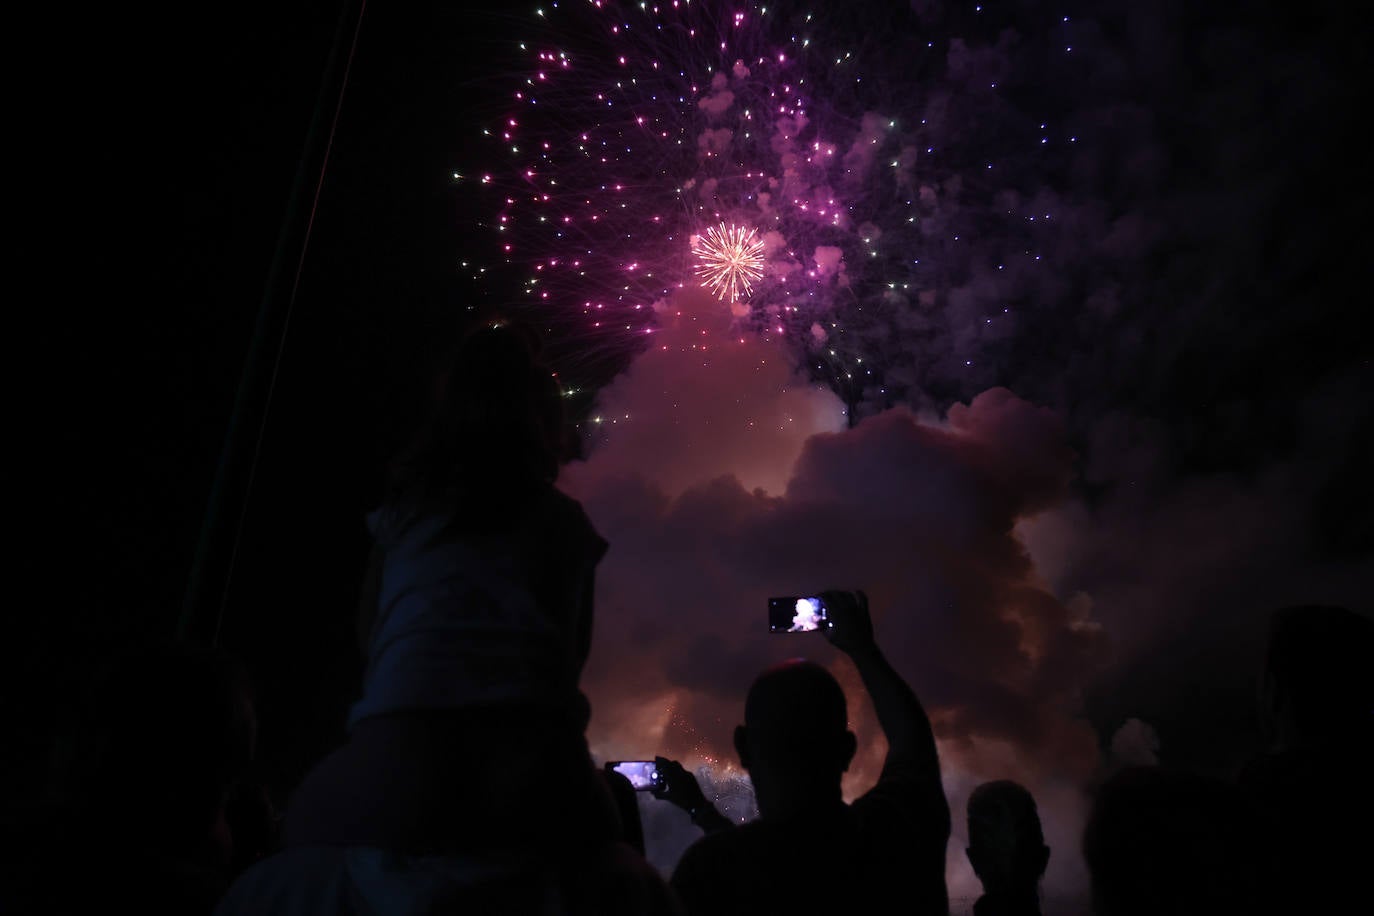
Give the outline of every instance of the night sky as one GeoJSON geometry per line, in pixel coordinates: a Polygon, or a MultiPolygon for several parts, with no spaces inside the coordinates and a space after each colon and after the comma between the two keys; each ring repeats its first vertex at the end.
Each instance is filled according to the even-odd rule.
{"type": "MultiPolygon", "coordinates": [[[[619,168],[634,181],[629,210],[586,232],[589,278],[555,271],[566,240],[531,226],[538,204],[502,204],[513,168],[580,121],[607,136],[619,111],[531,112],[519,155],[480,133],[518,109],[511,96],[539,66],[519,41],[567,48],[591,62],[561,92],[589,98],[618,53],[589,7],[563,25],[525,3],[478,12],[449,3],[368,4],[350,56],[358,5],[322,2],[34,27],[51,44],[32,146],[61,192],[34,225],[57,243],[36,303],[55,325],[40,460],[55,478],[38,528],[58,587],[33,614],[40,651],[21,653],[19,679],[32,685],[15,785],[41,780],[50,727],[113,650],[174,634],[263,296],[271,306],[245,413],[237,482],[266,416],[252,489],[226,501],[208,574],[222,576],[239,512],[244,519],[219,642],[247,662],[259,686],[263,767],[283,795],[335,740],[359,681],[351,618],[383,463],[418,412],[434,359],[480,307],[504,307],[542,325],[582,440],[563,481],[613,545],[600,574],[597,640],[587,674],[598,757],[673,754],[732,788],[727,739],[753,672],[785,654],[834,654],[764,636],[764,597],[841,584],[869,588],[891,656],[933,711],[955,811],[976,781],[1007,774],[1039,791],[1055,848],[1072,848],[1088,785],[1113,762],[1144,759],[1227,774],[1260,746],[1252,697],[1266,612],[1283,604],[1327,601],[1368,611],[1374,552],[1370,343],[1360,329],[1369,298],[1368,148],[1357,143],[1366,109],[1368,22],[1345,3],[866,4],[814,26],[815,44],[852,49],[867,83],[775,56],[695,81],[698,92],[677,108],[628,97],[664,131],[619,168]],[[772,228],[767,286],[747,311],[677,287],[692,234],[720,217],[772,228]],[[309,128],[321,104],[326,128],[338,97],[328,64],[340,21],[349,75],[296,292],[289,295],[322,148],[309,128]],[[743,140],[745,101],[786,81],[810,94],[804,124],[788,109],[743,140]],[[787,168],[812,140],[832,142],[850,177],[787,168]],[[821,226],[796,202],[826,191],[864,218],[821,226]],[[620,282],[623,261],[657,252],[657,278],[620,282]],[[749,177],[714,172],[706,152],[738,157],[749,177]],[[495,227],[504,213],[518,248],[506,264],[495,227]],[[644,218],[662,213],[678,233],[667,241],[644,218]],[[870,133],[882,162],[859,154],[870,133]]],[[[590,187],[611,179],[569,156],[539,172],[590,187]]],[[[650,815],[649,842],[680,850],[684,826],[650,815]]],[[[1081,890],[1081,872],[1052,861],[1048,886],[1066,896],[1081,890]]],[[[865,755],[845,789],[862,791],[881,757],[865,755]]],[[[792,32],[761,27],[754,40],[771,55],[792,32]]],[[[213,599],[189,623],[201,637],[215,629],[213,599]]],[[[866,700],[851,711],[862,739],[875,734],[866,700]]],[[[663,60],[707,62],[679,42],[663,60]]]]}

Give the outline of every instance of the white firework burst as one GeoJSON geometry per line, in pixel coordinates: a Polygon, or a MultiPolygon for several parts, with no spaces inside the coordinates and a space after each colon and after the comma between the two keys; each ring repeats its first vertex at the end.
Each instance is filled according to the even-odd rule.
{"type": "Polygon", "coordinates": [[[698,260],[694,270],[702,281],[702,286],[709,289],[719,298],[733,302],[746,298],[752,293],[753,284],[763,276],[763,256],[764,244],[753,228],[721,223],[694,240],[694,250],[698,260]]]}

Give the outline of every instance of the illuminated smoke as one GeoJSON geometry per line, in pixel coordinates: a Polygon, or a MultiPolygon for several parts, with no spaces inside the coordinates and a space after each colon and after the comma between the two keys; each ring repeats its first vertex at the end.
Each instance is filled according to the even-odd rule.
{"type": "MultiPolygon", "coordinates": [[[[1318,155],[1344,125],[1336,67],[1327,57],[1229,20],[1199,27],[1184,4],[1131,4],[1130,14],[1065,15],[1030,4],[660,2],[563,3],[513,31],[511,73],[494,75],[481,141],[494,145],[464,211],[486,230],[491,251],[472,254],[472,274],[504,272],[499,297],[516,288],[571,354],[646,352],[601,393],[591,462],[566,478],[613,545],[598,578],[597,646],[589,670],[595,748],[608,755],[663,751],[726,773],[740,698],[753,672],[816,635],[757,637],[754,603],[824,582],[868,587],[887,646],[933,712],[956,822],[950,892],[976,887],[957,842],[960,803],[980,778],[1017,777],[1035,791],[1053,848],[1076,849],[1084,780],[1098,753],[1080,699],[1108,627],[1116,651],[1156,660],[1160,678],[1178,676],[1176,654],[1159,650],[1160,633],[1185,633],[1226,602],[1246,609],[1283,596],[1366,594],[1367,575],[1314,566],[1302,582],[1289,572],[1313,526],[1303,509],[1339,460],[1348,485],[1362,479],[1348,403],[1321,396],[1304,415],[1339,419],[1321,455],[1254,483],[1207,479],[1179,493],[1165,437],[1151,427],[1123,438],[1137,454],[1119,455],[1102,407],[1154,416],[1156,391],[1175,392],[1167,408],[1194,410],[1187,436],[1231,443],[1275,424],[1248,388],[1195,398],[1177,387],[1208,327],[1270,340],[1320,327],[1321,294],[1359,264],[1328,243],[1326,214],[1284,226],[1288,282],[1252,300],[1250,283],[1283,200],[1330,199],[1346,215],[1363,210],[1318,155]],[[720,223],[754,226],[765,243],[763,271],[741,310],[699,308],[690,237],[720,223]],[[1000,385],[1066,412],[1084,461],[1071,466],[1037,434],[1042,418],[1024,402],[984,391],[1000,385]],[[800,453],[835,456],[823,475],[837,495],[818,530],[794,475],[800,453]],[[1036,482],[1040,469],[1080,471],[1096,495],[1091,510],[1036,482]],[[864,555],[835,531],[878,522],[893,553],[864,555]],[[881,463],[882,450],[909,435],[923,443],[910,470],[881,463]],[[1253,114],[1279,61],[1287,102],[1253,114]],[[794,365],[838,395],[787,385],[794,365]],[[1222,48],[1243,65],[1190,68],[1222,48]],[[914,426],[883,409],[909,405],[914,426]],[[893,506],[906,493],[922,494],[921,505],[893,506]]],[[[1078,856],[1054,854],[1045,887],[1081,891],[1078,856]]],[[[1145,730],[1129,728],[1113,742],[1116,757],[1158,753],[1145,730]]],[[[1125,693],[1112,716],[1156,721],[1177,755],[1164,715],[1132,707],[1125,693]]],[[[861,750],[846,791],[874,779],[880,759],[861,750]]],[[[1224,695],[1199,689],[1186,705],[1209,711],[1224,695]]],[[[873,721],[859,702],[854,727],[871,739],[873,721]]]]}
{"type": "Polygon", "coordinates": [[[819,627],[823,619],[820,610],[820,602],[813,598],[799,598],[796,603],[792,625],[789,632],[803,632],[815,630],[819,627]]]}
{"type": "MultiPolygon", "coordinates": [[[[600,394],[599,411],[629,420],[598,425],[588,459],[566,466],[559,484],[580,501],[611,546],[597,573],[597,620],[584,685],[594,710],[587,737],[597,759],[643,759],[659,753],[744,789],[731,736],[756,673],[787,658],[805,655],[832,669],[844,688],[860,750],[844,780],[846,798],[866,791],[878,777],[884,748],[868,696],[854,670],[819,633],[770,633],[768,603],[776,595],[814,595],[824,587],[862,588],[869,594],[883,650],[923,699],[938,733],[947,792],[956,811],[972,787],[986,778],[1016,778],[1042,797],[1046,833],[1067,849],[1081,824],[1080,786],[1098,765],[1097,736],[1075,713],[1077,695],[1100,661],[1103,643],[1085,601],[1063,602],[1047,591],[1015,533],[1017,519],[1037,516],[1063,499],[1074,464],[1055,416],[1002,390],[992,390],[934,419],[896,408],[843,429],[840,401],[786,371],[785,344],[750,336],[702,351],[691,348],[707,315],[726,311],[694,287],[668,302],[662,339],[600,394]]],[[[699,832],[670,805],[641,798],[651,857],[667,871],[699,832]]],[[[1084,885],[1071,856],[1052,863],[1048,886],[1079,889],[1084,885]]],[[[976,885],[957,844],[948,861],[953,891],[964,894],[976,885]]]]}

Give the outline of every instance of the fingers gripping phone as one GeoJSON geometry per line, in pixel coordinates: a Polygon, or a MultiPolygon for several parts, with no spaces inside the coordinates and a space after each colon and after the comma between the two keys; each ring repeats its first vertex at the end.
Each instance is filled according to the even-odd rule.
{"type": "Polygon", "coordinates": [[[606,770],[612,770],[626,777],[635,791],[650,791],[662,785],[662,780],[654,760],[641,760],[639,761],[610,761],[605,764],[606,770]]]}
{"type": "Polygon", "coordinates": [[[769,598],[769,631],[773,633],[785,633],[810,632],[829,625],[828,613],[824,600],[818,596],[789,596],[769,598]]]}

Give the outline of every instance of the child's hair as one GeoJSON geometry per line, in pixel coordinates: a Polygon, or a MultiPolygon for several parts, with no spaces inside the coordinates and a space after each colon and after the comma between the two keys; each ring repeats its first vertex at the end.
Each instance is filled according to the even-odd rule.
{"type": "Polygon", "coordinates": [[[524,479],[555,480],[563,453],[563,416],[560,390],[551,370],[539,360],[539,338],[529,326],[505,320],[488,320],[464,336],[444,363],[436,380],[432,411],[414,439],[391,466],[386,499],[395,506],[417,506],[444,495],[478,496],[499,489],[500,485],[524,479]]]}

